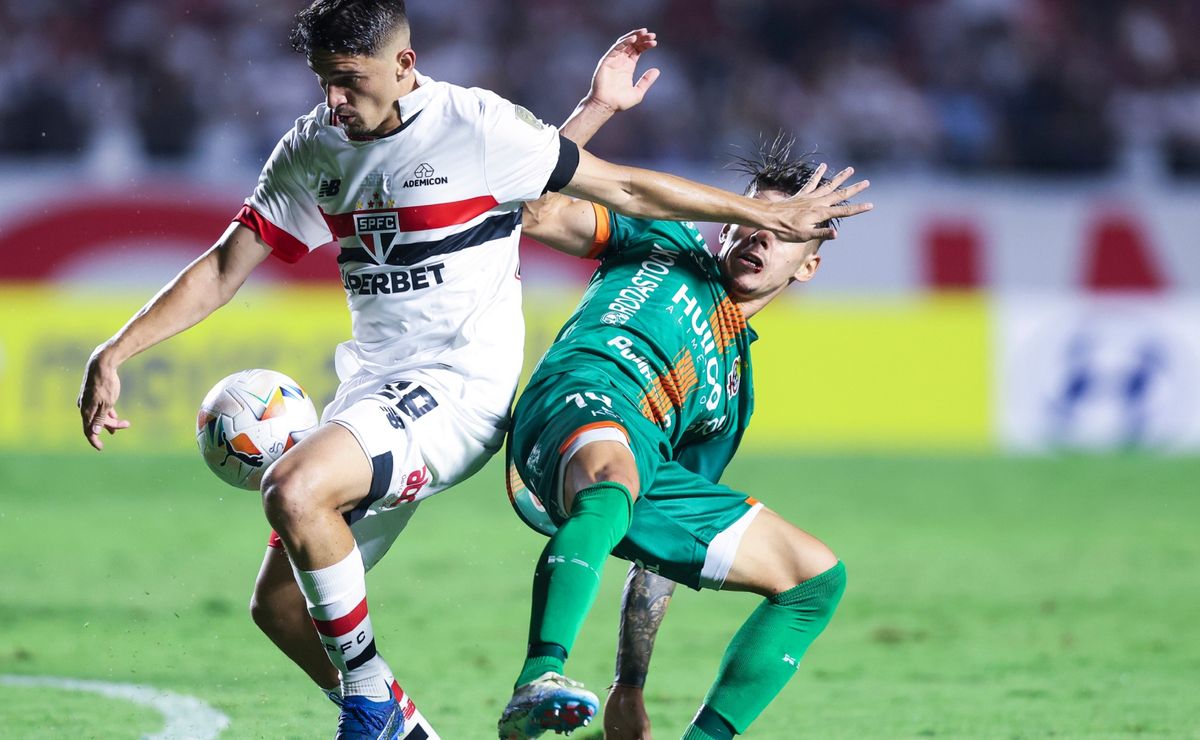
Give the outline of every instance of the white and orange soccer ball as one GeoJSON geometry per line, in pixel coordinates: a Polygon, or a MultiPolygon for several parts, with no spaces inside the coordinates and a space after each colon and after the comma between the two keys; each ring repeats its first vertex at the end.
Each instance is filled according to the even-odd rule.
{"type": "Polygon", "coordinates": [[[264,473],[271,464],[318,426],[318,416],[312,400],[299,384],[284,374],[272,370],[252,369],[232,374],[218,382],[205,396],[197,416],[197,440],[200,452],[208,466],[219,478],[233,486],[258,491],[264,473]]]}

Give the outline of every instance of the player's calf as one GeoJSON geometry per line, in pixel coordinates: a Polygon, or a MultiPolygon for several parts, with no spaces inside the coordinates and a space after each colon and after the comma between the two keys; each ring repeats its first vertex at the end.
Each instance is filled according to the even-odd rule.
{"type": "Polygon", "coordinates": [[[808,647],[828,624],[841,598],[846,582],[844,565],[839,561],[830,569],[788,590],[765,599],[741,627],[727,648],[716,679],[695,719],[684,735],[685,740],[726,740],[744,732],[789,681],[808,647]]]}
{"type": "Polygon", "coordinates": [[[838,605],[846,585],[845,567],[824,544],[768,510],[763,510],[745,534],[724,588],[753,591],[766,597],[737,632],[726,650],[716,679],[695,719],[683,737],[687,740],[726,740],[744,731],[790,680],[807,648],[826,627],[838,605]]]}
{"type": "Polygon", "coordinates": [[[294,662],[324,691],[336,689],[340,697],[340,676],[318,638],[303,595],[300,591],[286,554],[274,533],[272,533],[272,545],[268,547],[256,581],[250,603],[251,616],[256,625],[282,652],[294,662]]]}

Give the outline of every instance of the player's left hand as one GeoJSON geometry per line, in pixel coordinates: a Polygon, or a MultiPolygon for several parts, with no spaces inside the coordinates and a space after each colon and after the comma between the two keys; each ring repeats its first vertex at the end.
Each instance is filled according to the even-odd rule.
{"type": "Polygon", "coordinates": [[[633,76],[642,53],[657,45],[656,34],[642,27],[625,34],[601,57],[593,76],[588,100],[606,107],[615,112],[627,110],[638,105],[659,76],[660,70],[656,68],[647,69],[634,84],[633,76]]]}
{"type": "Polygon", "coordinates": [[[616,684],[611,688],[604,707],[603,723],[605,740],[652,740],[650,720],[645,709],[643,689],[616,684]]]}

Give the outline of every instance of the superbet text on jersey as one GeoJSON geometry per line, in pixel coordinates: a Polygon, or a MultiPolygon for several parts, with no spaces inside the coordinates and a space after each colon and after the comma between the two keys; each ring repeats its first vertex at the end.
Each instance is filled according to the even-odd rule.
{"type": "Polygon", "coordinates": [[[418,87],[398,100],[402,125],[385,136],[357,141],[333,124],[331,110],[322,103],[284,135],[263,170],[257,187],[236,219],[256,231],[279,258],[292,263],[323,244],[340,250],[338,262],[352,317],[353,342],[349,343],[358,368],[385,375],[432,366],[451,367],[469,379],[496,385],[498,390],[514,388],[522,359],[523,329],[517,269],[521,203],[567,184],[578,161],[577,149],[527,111],[485,90],[461,88],[417,74],[418,87]]]}

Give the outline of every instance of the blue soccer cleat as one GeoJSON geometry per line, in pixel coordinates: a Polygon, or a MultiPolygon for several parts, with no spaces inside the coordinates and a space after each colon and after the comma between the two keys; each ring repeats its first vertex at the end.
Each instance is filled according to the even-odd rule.
{"type": "Polygon", "coordinates": [[[352,696],[334,700],[341,708],[335,740],[396,740],[404,730],[404,717],[399,703],[393,697],[383,702],[375,702],[361,696],[352,696]]]}
{"type": "Polygon", "coordinates": [[[499,740],[526,740],[539,737],[548,730],[567,735],[574,730],[587,725],[596,714],[599,704],[596,695],[585,689],[583,685],[557,673],[547,672],[538,678],[517,688],[502,714],[498,726],[499,740]]]}

